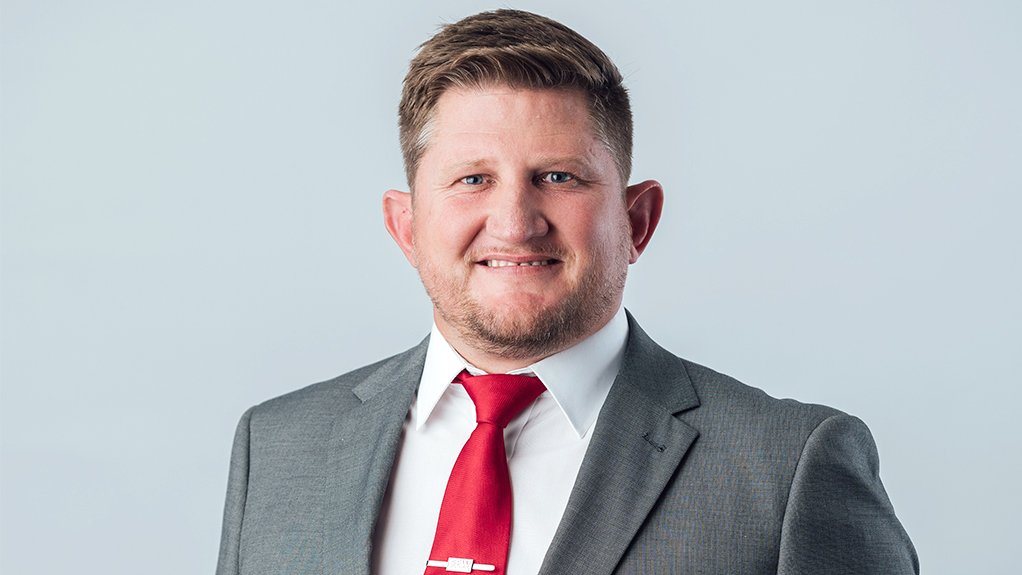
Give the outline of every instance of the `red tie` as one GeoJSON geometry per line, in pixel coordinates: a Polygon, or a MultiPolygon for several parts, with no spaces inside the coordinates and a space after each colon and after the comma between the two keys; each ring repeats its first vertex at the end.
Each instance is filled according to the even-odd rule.
{"type": "Polygon", "coordinates": [[[475,404],[477,425],[458,456],[451,473],[444,496],[432,549],[425,571],[426,575],[454,572],[505,575],[512,519],[512,494],[503,434],[504,427],[546,389],[538,378],[521,375],[498,374],[473,376],[464,371],[453,381],[463,385],[475,404]]]}

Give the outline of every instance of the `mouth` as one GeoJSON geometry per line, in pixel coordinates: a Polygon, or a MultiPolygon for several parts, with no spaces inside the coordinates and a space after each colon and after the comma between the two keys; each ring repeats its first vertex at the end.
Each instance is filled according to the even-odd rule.
{"type": "Polygon", "coordinates": [[[527,267],[548,266],[557,263],[557,260],[550,259],[521,262],[517,262],[495,259],[490,259],[479,262],[482,265],[489,267],[527,267]]]}
{"type": "Polygon", "coordinates": [[[537,250],[530,253],[510,253],[496,250],[488,252],[483,252],[478,255],[479,259],[475,261],[476,265],[485,268],[497,268],[509,270],[523,270],[527,268],[549,268],[563,262],[555,256],[557,254],[547,250],[537,250]]]}

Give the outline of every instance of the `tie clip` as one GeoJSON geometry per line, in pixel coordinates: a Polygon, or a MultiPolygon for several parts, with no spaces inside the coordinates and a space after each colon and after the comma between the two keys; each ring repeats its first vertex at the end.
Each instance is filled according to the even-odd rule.
{"type": "Polygon", "coordinates": [[[495,571],[495,566],[487,564],[475,563],[473,559],[465,558],[449,557],[447,561],[427,560],[426,567],[444,567],[447,572],[466,573],[471,573],[473,570],[478,571],[495,571]]]}

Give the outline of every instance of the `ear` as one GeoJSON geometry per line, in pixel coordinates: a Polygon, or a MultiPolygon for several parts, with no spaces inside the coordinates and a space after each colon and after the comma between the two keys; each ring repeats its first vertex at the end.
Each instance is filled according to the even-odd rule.
{"type": "Polygon", "coordinates": [[[635,263],[649,242],[657,226],[663,209],[664,193],[662,186],[656,180],[648,180],[641,183],[632,185],[626,188],[626,204],[631,230],[631,254],[629,263],[635,263]]]}
{"type": "Polygon", "coordinates": [[[413,240],[412,225],[412,198],[410,193],[391,189],[385,192],[383,198],[383,209],[384,221],[386,228],[411,265],[417,267],[413,240]]]}

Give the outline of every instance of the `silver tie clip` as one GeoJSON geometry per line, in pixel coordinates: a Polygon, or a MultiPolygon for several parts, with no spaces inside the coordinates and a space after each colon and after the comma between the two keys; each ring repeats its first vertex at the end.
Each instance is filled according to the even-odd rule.
{"type": "Polygon", "coordinates": [[[473,559],[465,558],[449,557],[447,561],[427,560],[426,567],[444,567],[446,572],[465,573],[471,573],[473,570],[478,571],[495,571],[495,566],[487,564],[475,563],[473,559]]]}

